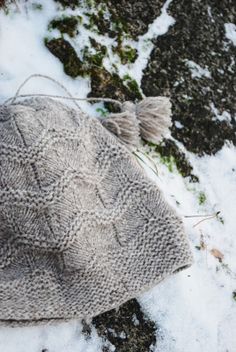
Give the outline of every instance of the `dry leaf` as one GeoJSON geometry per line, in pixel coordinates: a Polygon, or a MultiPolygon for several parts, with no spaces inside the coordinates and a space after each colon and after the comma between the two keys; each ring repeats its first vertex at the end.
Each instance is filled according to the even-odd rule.
{"type": "Polygon", "coordinates": [[[222,261],[224,257],[224,255],[219,250],[214,248],[214,249],[211,250],[210,253],[221,262],[222,262],[222,261]]]}

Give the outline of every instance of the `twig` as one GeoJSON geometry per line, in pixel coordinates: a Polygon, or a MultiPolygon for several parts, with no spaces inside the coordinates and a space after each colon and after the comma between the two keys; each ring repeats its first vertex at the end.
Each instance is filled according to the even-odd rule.
{"type": "Polygon", "coordinates": [[[218,212],[214,214],[210,216],[209,216],[204,219],[201,220],[194,225],[193,226],[193,227],[197,227],[199,224],[203,222],[217,217],[220,212],[218,212]]]}

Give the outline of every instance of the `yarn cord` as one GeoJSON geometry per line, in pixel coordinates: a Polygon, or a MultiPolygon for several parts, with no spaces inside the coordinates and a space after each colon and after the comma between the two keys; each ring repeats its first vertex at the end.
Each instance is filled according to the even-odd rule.
{"type": "Polygon", "coordinates": [[[68,100],[72,100],[78,109],[81,110],[80,106],[75,102],[78,101],[86,101],[90,102],[94,101],[101,102],[108,102],[116,104],[122,107],[123,104],[119,101],[114,99],[108,98],[97,98],[99,97],[82,98],[74,97],[64,85],[55,79],[49,76],[41,74],[33,74],[24,80],[18,88],[14,96],[6,100],[3,104],[3,105],[12,104],[19,98],[34,97],[45,97],[63,99],[68,100]],[[46,79],[54,83],[58,86],[63,90],[64,90],[67,95],[68,96],[58,95],[44,94],[39,93],[31,94],[20,94],[21,91],[24,86],[33,78],[41,78],[46,79]]]}

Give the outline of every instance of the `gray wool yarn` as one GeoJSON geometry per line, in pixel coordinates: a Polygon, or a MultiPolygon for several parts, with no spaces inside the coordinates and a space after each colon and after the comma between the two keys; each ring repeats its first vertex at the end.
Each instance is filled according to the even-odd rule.
{"type": "Polygon", "coordinates": [[[189,244],[181,219],[166,201],[155,183],[149,179],[126,145],[104,127],[100,121],[50,98],[30,98],[14,104],[0,106],[0,323],[33,324],[41,321],[92,317],[118,306],[129,299],[137,296],[170,275],[191,265],[193,260],[189,244]]]}

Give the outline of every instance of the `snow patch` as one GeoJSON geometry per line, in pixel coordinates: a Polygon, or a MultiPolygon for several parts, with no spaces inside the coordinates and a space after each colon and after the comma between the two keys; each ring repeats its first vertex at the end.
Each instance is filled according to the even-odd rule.
{"type": "Polygon", "coordinates": [[[225,34],[227,39],[228,39],[232,42],[235,47],[236,45],[236,25],[232,23],[225,23],[225,32],[226,32],[225,34]]]}
{"type": "Polygon", "coordinates": [[[182,124],[180,123],[182,122],[176,121],[175,121],[174,123],[176,127],[176,128],[181,129],[185,126],[182,124]]]}
{"type": "Polygon", "coordinates": [[[222,122],[222,121],[231,122],[232,119],[230,113],[226,111],[224,111],[220,114],[219,110],[216,107],[213,102],[210,105],[211,109],[215,116],[213,119],[214,120],[218,120],[222,122]]]}
{"type": "Polygon", "coordinates": [[[191,60],[185,60],[186,65],[188,66],[191,71],[191,74],[192,78],[203,78],[201,77],[211,78],[211,74],[208,68],[203,68],[199,65],[193,61],[191,60]]]}
{"type": "Polygon", "coordinates": [[[194,174],[200,178],[200,184],[190,184],[176,172],[170,173],[167,166],[158,158],[153,155],[158,172],[158,177],[152,170],[149,159],[145,160],[144,166],[149,176],[156,181],[170,203],[184,219],[186,231],[190,240],[195,262],[193,266],[188,269],[174,275],[141,296],[139,300],[145,311],[157,322],[159,334],[158,342],[155,352],[167,352],[171,351],[180,352],[209,352],[213,351],[224,352],[228,349],[233,352],[235,347],[235,335],[233,331],[236,327],[236,305],[231,293],[235,290],[236,268],[235,255],[236,249],[235,228],[235,210],[236,172],[235,165],[236,147],[225,145],[221,151],[214,156],[207,156],[200,158],[190,153],[186,153],[194,167],[194,174]],[[225,255],[222,263],[210,253],[212,248],[217,248],[225,255]],[[194,227],[199,220],[204,219],[204,214],[215,214],[219,210],[221,218],[214,217],[201,223],[194,227]],[[199,192],[204,192],[206,199],[203,205],[199,203],[199,192]],[[202,218],[189,218],[184,216],[202,215],[202,218]],[[199,249],[200,241],[204,241],[205,249],[199,249]]]}
{"type": "Polygon", "coordinates": [[[9,352],[40,352],[44,350],[50,352],[101,352],[103,344],[103,340],[98,337],[94,326],[92,330],[91,339],[86,340],[82,332],[82,326],[80,322],[76,321],[72,321],[68,323],[59,323],[51,325],[46,324],[41,326],[33,327],[5,328],[0,327],[0,351],[9,352]]]}

